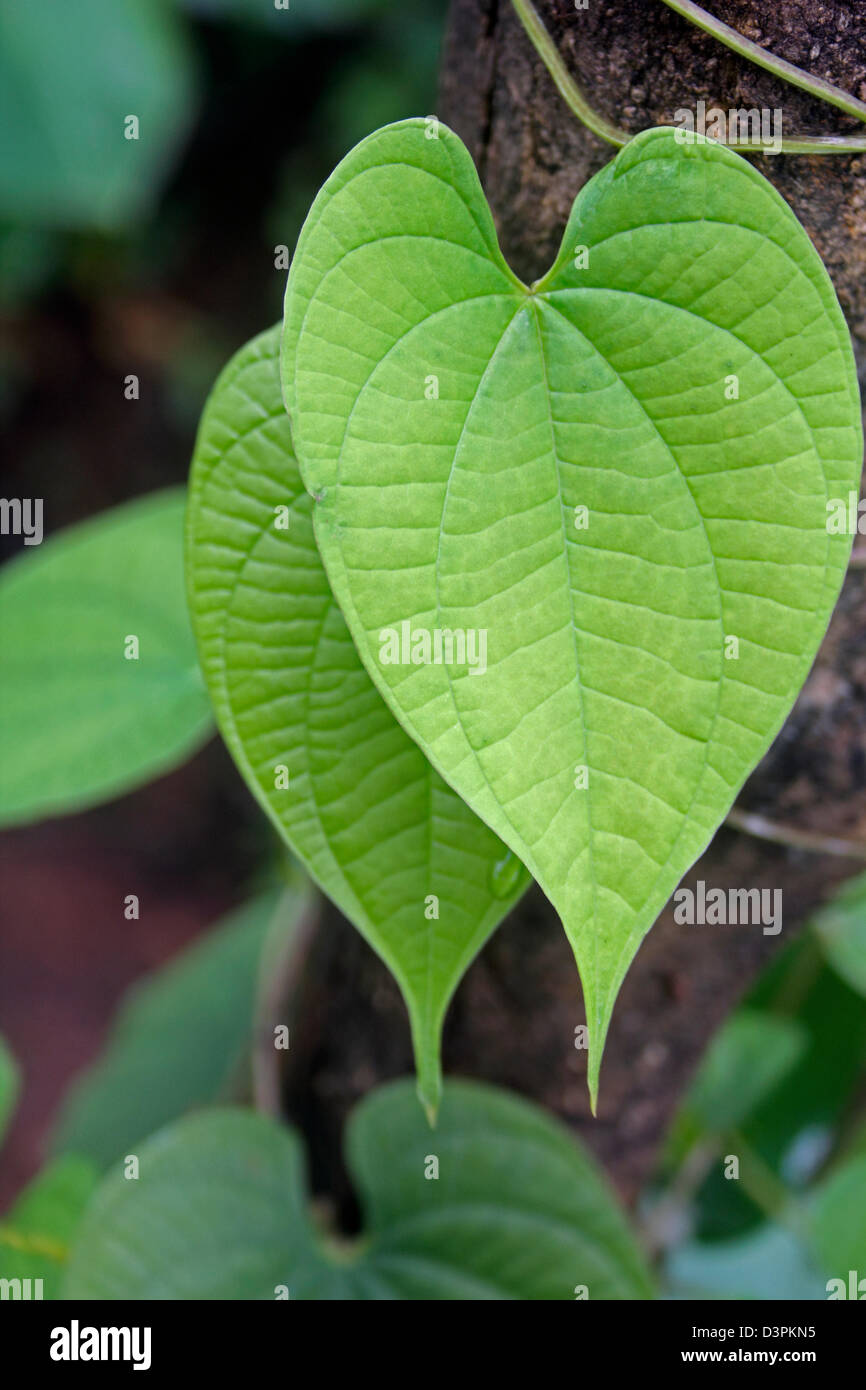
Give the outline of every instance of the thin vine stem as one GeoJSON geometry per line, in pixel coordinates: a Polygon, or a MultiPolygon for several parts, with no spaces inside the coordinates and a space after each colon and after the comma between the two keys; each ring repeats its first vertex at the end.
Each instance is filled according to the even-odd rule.
{"type": "Polygon", "coordinates": [[[811,74],[761,47],[706,11],[692,0],[662,0],[667,6],[735,52],[783,79],[792,85],[832,105],[862,122],[866,122],[866,104],[827,81],[811,74]]]}
{"type": "Polygon", "coordinates": [[[758,814],[743,811],[735,807],[728,814],[725,821],[730,827],[754,837],[796,849],[854,859],[866,860],[866,843],[804,830],[772,821],[758,814]]]}
{"type": "MultiPolygon", "coordinates": [[[[594,109],[573,77],[531,0],[512,0],[512,5],[527,35],[543,62],[557,89],[569,108],[585,126],[600,138],[617,147],[623,147],[633,137],[594,109]]],[[[682,0],[663,0],[667,4],[697,24],[696,11],[702,18],[701,27],[734,49],[733,38],[759,54],[760,58],[754,56],[751,51],[737,50],[792,83],[866,121],[866,105],[821,79],[815,78],[774,55],[769,54],[710,16],[698,6],[682,0]],[[716,25],[726,33],[717,32],[716,25]]],[[[760,141],[726,142],[727,148],[743,153],[759,153],[763,150],[797,155],[866,153],[866,137],[823,135],[825,136],[783,138],[772,145],[760,141]]]]}
{"type": "Polygon", "coordinates": [[[592,108],[569,71],[560,53],[537,11],[529,0],[512,0],[513,6],[529,38],[542,60],[561,95],[574,114],[595,134],[609,143],[621,147],[628,143],[631,137],[628,132],[621,130],[592,108]]]}

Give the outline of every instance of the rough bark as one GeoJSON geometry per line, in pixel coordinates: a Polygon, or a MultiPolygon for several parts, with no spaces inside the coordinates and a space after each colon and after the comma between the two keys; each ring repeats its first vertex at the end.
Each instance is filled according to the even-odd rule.
{"type": "MultiPolygon", "coordinates": [[[[711,886],[782,888],[785,924],[780,937],[765,936],[759,927],[681,927],[666,909],[638,953],[615,1011],[602,1073],[600,1117],[590,1118],[585,1082],[585,1054],[573,1045],[582,1010],[574,962],[556,917],[536,889],[487,946],[459,991],[446,1031],[445,1069],[514,1088],[566,1119],[601,1158],[623,1195],[632,1200],[649,1173],[662,1135],[709,1039],[768,958],[856,866],[855,861],[781,849],[724,829],[685,882],[703,879],[711,886]]],[[[519,274],[534,279],[551,263],[575,192],[614,152],[584,129],[564,105],[505,0],[454,0],[444,64],[440,116],[460,133],[474,155],[496,218],[505,253],[519,274]]],[[[597,109],[630,131],[672,120],[674,111],[704,97],[710,105],[783,107],[786,135],[850,130],[852,122],[728,52],[655,1],[615,0],[575,13],[571,0],[539,0],[540,8],[577,78],[597,109]]],[[[289,1085],[289,1108],[314,1138],[314,1170],[321,1185],[340,1190],[333,1164],[341,1121],[355,1100],[377,1081],[412,1069],[407,1033],[397,989],[363,942],[331,911],[298,1012],[289,1085]]],[[[801,828],[866,840],[866,576],[852,570],[815,668],[784,730],[742,794],[740,804],[801,828]]],[[[803,220],[831,271],[853,333],[866,338],[866,301],[863,157],[775,157],[756,160],[803,220]]],[[[814,0],[715,0],[715,13],[750,37],[860,96],[866,96],[866,7],[814,0]]]]}
{"type": "MultiPolygon", "coordinates": [[[[524,34],[509,0],[454,0],[443,66],[439,115],[461,135],[475,158],[496,218],[504,253],[519,275],[536,279],[553,260],[573,198],[590,176],[612,157],[616,150],[587,131],[567,108],[524,34]]],[[[863,133],[861,124],[739,57],[655,0],[588,0],[588,9],[576,11],[573,0],[536,0],[536,6],[592,106],[630,134],[653,125],[672,123],[678,108],[693,108],[700,98],[725,110],[756,107],[781,110],[784,135],[863,133]]],[[[832,276],[853,333],[866,343],[866,156],[762,156],[753,161],[786,198],[808,230],[832,276]]],[[[757,44],[866,100],[866,6],[832,0],[715,0],[705,7],[757,44]]]]}

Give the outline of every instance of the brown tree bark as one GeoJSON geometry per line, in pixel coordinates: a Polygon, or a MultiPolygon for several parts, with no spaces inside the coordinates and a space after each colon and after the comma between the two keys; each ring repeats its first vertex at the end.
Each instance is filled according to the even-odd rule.
{"type": "MultiPolygon", "coordinates": [[[[519,1090],[564,1118],[597,1153],[625,1198],[633,1199],[650,1172],[660,1140],[711,1036],[767,960],[857,866],[856,861],[772,846],[725,828],[684,882],[783,889],[784,927],[780,937],[764,936],[760,927],[677,927],[669,905],[642,946],[617,1003],[603,1066],[599,1118],[591,1119],[585,1082],[585,1053],[574,1048],[575,1029],[583,1017],[574,961],[555,914],[535,889],[488,945],[462,985],[446,1028],[445,1069],[519,1090]]],[[[573,196],[615,152],[580,125],[564,104],[506,0],[453,0],[438,114],[465,139],[478,165],[508,260],[525,279],[541,275],[555,255],[573,196]]],[[[576,11],[571,0],[537,0],[538,7],[588,98],[607,118],[632,131],[674,120],[674,111],[703,97],[710,106],[782,108],[785,135],[850,131],[853,122],[733,55],[654,0],[589,0],[589,9],[576,11]]],[[[783,732],[746,787],[738,804],[797,827],[866,841],[866,572],[852,569],[814,670],[783,732]]],[[[314,1137],[314,1171],[334,1191],[333,1157],[342,1120],[357,1098],[377,1081],[412,1070],[402,1004],[392,981],[364,944],[332,910],[300,1003],[289,1081],[289,1108],[314,1137]]],[[[860,156],[774,157],[755,161],[796,210],[829,267],[854,336],[866,345],[866,160],[860,156]]],[[[866,96],[866,7],[829,0],[714,0],[714,13],[749,37],[861,97],[866,96]]]]}

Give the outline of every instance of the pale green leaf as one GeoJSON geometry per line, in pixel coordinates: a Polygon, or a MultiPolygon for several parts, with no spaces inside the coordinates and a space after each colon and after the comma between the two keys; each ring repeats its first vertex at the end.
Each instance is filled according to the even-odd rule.
{"type": "Polygon", "coordinates": [[[79,1156],[69,1155],[54,1161],[44,1168],[23,1191],[9,1212],[0,1217],[0,1278],[31,1281],[30,1294],[32,1298],[54,1299],[59,1297],[60,1287],[72,1240],[86,1205],[96,1187],[97,1173],[93,1165],[79,1156]],[[42,1280],[41,1290],[37,1292],[36,1280],[42,1280]]]}
{"type": "Polygon", "coordinates": [[[312,504],[301,483],[279,387],[279,329],[261,335],[232,359],[217,384],[203,416],[191,477],[188,550],[191,603],[202,662],[223,736],[260,804],[310,872],[387,963],[401,987],[410,1015],[422,1100],[435,1111],[440,1083],[438,1055],[442,1020],[453,991],[474,955],[529,882],[524,869],[439,777],[387,709],[357,657],[319,558],[311,522],[312,504]]]}
{"type": "Polygon", "coordinates": [[[812,923],[819,942],[828,962],[843,980],[860,994],[866,996],[866,875],[860,875],[843,885],[833,900],[817,913],[812,923]]]}
{"type": "Polygon", "coordinates": [[[309,1214],[301,1146],[295,1136],[264,1117],[227,1109],[189,1118],[152,1139],[140,1151],[139,1181],[128,1182],[120,1171],[107,1178],[89,1209],[73,1251],[65,1292],[68,1298],[123,1299],[274,1299],[283,1285],[291,1300],[426,1300],[575,1299],[577,1286],[585,1286],[589,1299],[639,1299],[653,1296],[646,1265],[599,1170],[562,1128],[533,1106],[486,1087],[447,1083],[439,1125],[432,1136],[407,1082],[401,1082],[374,1093],[358,1107],[348,1129],[347,1158],[365,1217],[365,1230],[356,1242],[323,1236],[309,1214]]]}
{"type": "MultiPolygon", "coordinates": [[[[276,893],[266,893],[233,913],[162,970],[137,984],[123,1003],[103,1054],[75,1085],[65,1103],[54,1147],[92,1157],[103,1168],[156,1130],[194,1108],[224,1099],[252,1045],[255,1007],[261,955],[278,900],[276,893]]],[[[286,890],[284,921],[287,929],[310,904],[306,893],[286,890]]]]}
{"type": "Polygon", "coordinates": [[[666,1263],[665,1274],[673,1295],[681,1299],[805,1301],[825,1299],[825,1277],[793,1230],[778,1224],[767,1222],[745,1236],[709,1243],[689,1241],[672,1251],[666,1263]]]}
{"type": "Polygon", "coordinates": [[[116,796],[168,770],[195,750],[212,730],[212,716],[199,668],[186,603],[183,569],[184,491],[171,489],[138,499],[64,532],[40,545],[27,548],[0,572],[0,824],[16,823],[79,809],[116,796]],[[132,659],[130,636],[138,640],[138,659],[132,659]]]}
{"type": "Polygon", "coordinates": [[[555,266],[527,289],[500,256],[491,215],[468,152],[455,134],[419,119],[384,128],[349,154],[320,192],[301,235],[287,287],[283,378],[302,475],[316,501],[315,530],[332,586],[366,666],[398,717],[443,775],[527,866],[559,912],[578,960],[591,1036],[590,1085],[595,1094],[603,1042],[618,988],[641,940],[686,870],[707,845],[742,784],[781,727],[814,658],[845,572],[852,537],[828,532],[827,502],[858,488],[862,456],[858,392],[848,332],[822,263],[785,202],[750,164],[713,141],[679,142],[672,128],[639,135],[578,195],[555,266]],[[424,643],[443,630],[477,634],[473,661],[427,661],[424,643]],[[396,630],[415,636],[406,658],[388,636],[396,630]]]}

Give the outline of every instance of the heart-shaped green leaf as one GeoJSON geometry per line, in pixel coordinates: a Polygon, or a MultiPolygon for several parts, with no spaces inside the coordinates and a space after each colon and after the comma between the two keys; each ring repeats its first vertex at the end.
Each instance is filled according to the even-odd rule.
{"type": "Polygon", "coordinates": [[[802,228],[774,189],[742,158],[713,142],[663,128],[641,134],[580,192],[552,271],[527,289],[505,265],[474,166],[459,138],[431,121],[410,120],[371,135],[344,160],[319,194],[299,241],[287,287],[283,378],[302,475],[316,502],[314,526],[331,583],[365,664],[399,718],[444,776],[526,864],[561,915],[581,972],[591,1039],[590,1082],[593,1093],[613,1002],[635,950],[682,875],[708,843],[744,780],[776,735],[810,667],[840,587],[852,538],[828,531],[827,503],[857,489],[862,455],[858,394],[849,337],[828,277],[802,228]]]}
{"type": "Polygon", "coordinates": [[[219,378],[202,418],[191,478],[188,557],[190,597],[201,660],[224,738],[258,801],[311,873],[386,962],[400,985],[409,1011],[422,1101],[435,1113],[440,1088],[439,1045],[444,1010],[469,962],[530,881],[522,865],[441,779],[391,714],[364,671],[326,577],[313,537],[311,500],[302,487],[279,385],[279,328],[261,334],[237,354],[219,378]]]}
{"type": "Polygon", "coordinates": [[[354,1113],[348,1129],[347,1154],[366,1220],[362,1240],[350,1243],[322,1236],[308,1213],[302,1147],[294,1135],[266,1118],[237,1110],[214,1111],[187,1118],[148,1141],[139,1154],[139,1180],[130,1183],[119,1169],[106,1179],[88,1211],[73,1251],[64,1294],[66,1298],[123,1299],[368,1300],[637,1299],[652,1297],[652,1286],[641,1254],[601,1174],[566,1132],[535,1107],[487,1087],[447,1083],[439,1126],[431,1135],[408,1084],[401,1082],[373,1093],[354,1113]]]}

